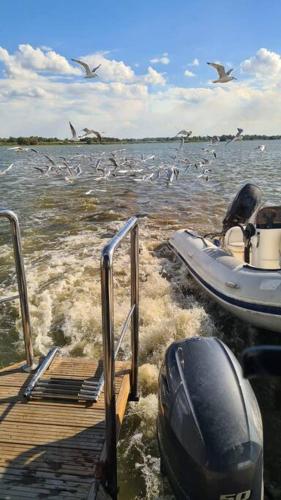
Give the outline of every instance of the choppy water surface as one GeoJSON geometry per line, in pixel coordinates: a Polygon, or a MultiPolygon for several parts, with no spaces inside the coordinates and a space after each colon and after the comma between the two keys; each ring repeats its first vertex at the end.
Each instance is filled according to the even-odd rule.
{"type": "MultiPolygon", "coordinates": [[[[36,353],[46,353],[53,344],[62,345],[71,355],[99,356],[102,344],[100,300],[99,257],[101,248],[127,218],[136,213],[147,214],[141,221],[140,283],[141,287],[140,374],[141,401],[129,407],[119,446],[120,499],[173,498],[168,486],[159,474],[159,458],[155,434],[155,421],[157,413],[157,384],[158,370],[166,348],[173,340],[196,335],[218,335],[238,354],[248,345],[265,342],[279,343],[278,334],[258,330],[243,324],[209,301],[170,253],[164,243],[173,231],[184,226],[206,231],[220,229],[222,217],[229,202],[240,187],[247,181],[256,182],[264,191],[264,201],[281,204],[280,170],[281,158],[281,141],[269,141],[265,152],[258,151],[256,141],[243,142],[216,146],[217,158],[212,164],[208,182],[198,177],[199,173],[193,166],[187,170],[182,166],[178,180],[169,185],[162,179],[151,182],[135,182],[133,177],[126,175],[96,182],[90,159],[114,150],[116,146],[91,146],[37,147],[41,151],[56,158],[61,155],[80,163],[83,173],[73,184],[67,184],[62,177],[44,177],[32,166],[46,164],[39,155],[28,153],[16,153],[0,147],[0,170],[14,161],[16,166],[0,179],[0,206],[17,211],[21,225],[36,353]],[[94,189],[90,196],[85,194],[89,189],[94,189]]],[[[281,498],[278,483],[281,459],[280,445],[272,435],[280,435],[280,418],[279,387],[277,383],[270,387],[262,381],[256,387],[264,418],[266,447],[266,476],[270,498],[281,498]]],[[[23,350],[17,304],[1,305],[0,362],[2,366],[23,358],[23,350]]],[[[117,254],[115,287],[116,293],[115,320],[118,328],[124,318],[129,304],[127,265],[129,261],[125,243],[117,254]]],[[[0,274],[2,295],[15,290],[13,264],[7,226],[1,221],[0,232],[0,274]]],[[[127,156],[156,155],[155,160],[145,167],[151,172],[163,162],[175,163],[169,157],[176,152],[167,144],[125,145],[127,156]]],[[[180,155],[195,161],[210,155],[200,149],[207,145],[187,143],[180,155]]],[[[124,356],[129,350],[128,344],[124,349],[124,356]]]]}

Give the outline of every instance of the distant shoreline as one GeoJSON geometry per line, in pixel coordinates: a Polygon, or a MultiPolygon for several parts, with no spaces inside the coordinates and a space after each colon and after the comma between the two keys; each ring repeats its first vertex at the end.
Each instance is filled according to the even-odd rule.
{"type": "MultiPolygon", "coordinates": [[[[150,143],[172,143],[177,142],[181,139],[178,137],[161,137],[157,138],[127,139],[129,138],[122,139],[106,137],[103,138],[101,143],[94,138],[89,138],[85,140],[75,142],[67,139],[47,138],[31,136],[33,137],[10,137],[6,139],[0,137],[0,146],[8,147],[19,146],[25,147],[26,146],[52,146],[59,145],[57,146],[94,145],[114,145],[150,143]]],[[[274,135],[270,136],[264,135],[243,135],[243,140],[257,140],[261,141],[266,140],[281,140],[281,135],[274,135]]],[[[212,137],[206,136],[195,136],[189,138],[185,143],[209,142],[212,137]]],[[[225,134],[220,136],[220,141],[223,142],[233,139],[234,135],[227,135],[225,134]]]]}

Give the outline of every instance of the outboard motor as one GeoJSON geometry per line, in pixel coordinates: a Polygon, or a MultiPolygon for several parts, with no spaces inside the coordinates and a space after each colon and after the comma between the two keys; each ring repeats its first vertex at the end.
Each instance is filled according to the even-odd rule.
{"type": "Polygon", "coordinates": [[[177,499],[185,500],[261,500],[263,495],[263,438],[261,414],[253,391],[248,381],[243,378],[241,367],[232,352],[219,340],[215,338],[196,337],[182,341],[173,343],[166,352],[165,359],[160,371],[159,386],[159,409],[157,429],[162,469],[167,475],[177,499]]]}
{"type": "Polygon", "coordinates": [[[261,204],[262,193],[259,187],[253,184],[248,183],[237,193],[234,199],[228,208],[226,215],[223,221],[223,231],[224,233],[230,228],[234,226],[242,224],[246,224],[250,218],[261,204]]]}

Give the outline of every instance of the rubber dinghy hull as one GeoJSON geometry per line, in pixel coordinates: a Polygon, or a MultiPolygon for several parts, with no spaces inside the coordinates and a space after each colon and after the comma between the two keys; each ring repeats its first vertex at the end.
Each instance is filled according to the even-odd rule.
{"type": "Polygon", "coordinates": [[[203,238],[198,234],[190,230],[185,230],[176,231],[169,242],[170,246],[186,265],[190,273],[194,278],[205,290],[210,296],[226,309],[241,319],[258,327],[281,333],[281,270],[258,269],[242,263],[222,249],[216,246],[210,241],[203,238]]]}

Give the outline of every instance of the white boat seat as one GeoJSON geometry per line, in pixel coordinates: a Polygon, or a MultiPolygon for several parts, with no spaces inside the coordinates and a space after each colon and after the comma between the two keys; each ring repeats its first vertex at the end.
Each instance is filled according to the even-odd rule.
{"type": "Polygon", "coordinates": [[[224,245],[227,250],[236,258],[240,261],[244,263],[244,248],[243,235],[240,227],[238,226],[234,226],[227,230],[224,240],[224,245]]]}

